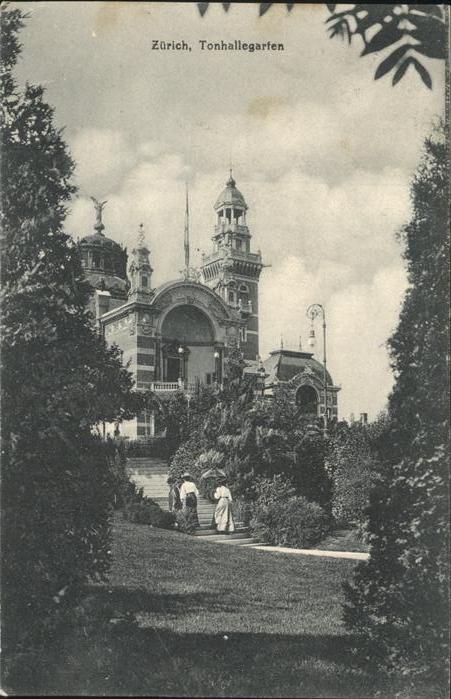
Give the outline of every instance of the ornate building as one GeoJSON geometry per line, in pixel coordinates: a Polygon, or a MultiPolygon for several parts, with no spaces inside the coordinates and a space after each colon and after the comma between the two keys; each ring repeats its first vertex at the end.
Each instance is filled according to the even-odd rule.
{"type": "Polygon", "coordinates": [[[263,364],[266,375],[266,394],[270,395],[277,385],[284,385],[293,391],[293,398],[304,414],[323,415],[326,403],[328,419],[336,419],[338,415],[338,402],[337,397],[340,387],[334,385],[330,373],[326,371],[326,385],[324,385],[324,368],[322,364],[313,358],[313,354],[308,352],[288,350],[282,348],[271,352],[269,357],[263,364]]]}
{"type": "MultiPolygon", "coordinates": [[[[142,224],[139,231],[137,243],[130,254],[116,242],[105,236],[101,213],[106,203],[93,199],[96,211],[95,233],[84,238],[79,242],[82,264],[92,289],[90,307],[97,326],[108,342],[117,344],[122,350],[124,362],[128,362],[139,390],[152,390],[158,394],[182,389],[190,393],[197,384],[223,383],[225,360],[230,349],[240,347],[249,372],[254,373],[259,365],[258,308],[258,284],[263,265],[260,251],[251,253],[251,236],[246,220],[247,204],[231,175],[214,206],[217,218],[213,236],[213,253],[202,256],[201,273],[189,266],[189,216],[187,199],[185,234],[185,267],[182,277],[153,288],[152,281],[151,251],[146,244],[142,224]]],[[[143,414],[122,426],[121,432],[132,438],[151,436],[155,428],[153,415],[143,414]]],[[[285,380],[278,375],[273,351],[266,367],[269,393],[276,382],[285,380]]],[[[311,385],[320,393],[317,376],[311,385]]],[[[320,400],[314,408],[320,414],[320,400]]]]}

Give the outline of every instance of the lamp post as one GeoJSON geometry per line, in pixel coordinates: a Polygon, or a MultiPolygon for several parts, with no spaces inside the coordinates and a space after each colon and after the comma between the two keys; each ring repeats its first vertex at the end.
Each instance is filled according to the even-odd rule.
{"type": "Polygon", "coordinates": [[[183,385],[183,369],[184,353],[184,349],[181,345],[178,347],[179,361],[179,380],[178,382],[181,389],[183,385]]]}
{"type": "Polygon", "coordinates": [[[221,382],[220,369],[220,352],[216,349],[214,353],[215,365],[215,370],[214,381],[217,385],[221,382]]]}
{"type": "Polygon", "coordinates": [[[307,316],[311,321],[311,329],[309,335],[309,344],[312,349],[315,345],[315,333],[313,325],[314,321],[318,316],[322,317],[323,323],[322,322],[323,332],[323,380],[324,402],[324,413],[323,417],[324,425],[324,435],[327,436],[327,412],[328,408],[327,403],[327,366],[326,343],[326,316],[324,307],[320,304],[311,304],[307,310],[307,316]]]}

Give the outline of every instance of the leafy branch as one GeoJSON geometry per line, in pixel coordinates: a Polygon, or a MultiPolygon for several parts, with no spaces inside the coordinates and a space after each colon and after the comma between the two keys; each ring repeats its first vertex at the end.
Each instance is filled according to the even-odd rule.
{"type": "Polygon", "coordinates": [[[396,85],[405,74],[410,65],[414,67],[427,87],[432,89],[432,80],[428,71],[419,59],[418,54],[431,58],[446,59],[446,35],[444,6],[440,4],[374,4],[355,4],[350,8],[340,11],[335,10],[343,5],[327,4],[331,15],[326,21],[331,39],[337,36],[351,43],[353,37],[360,36],[364,46],[361,56],[395,47],[393,51],[378,65],[374,76],[376,80],[393,71],[392,84],[396,85]]]}
{"type": "MultiPolygon", "coordinates": [[[[447,55],[445,13],[444,4],[351,4],[344,10],[336,10],[347,6],[341,4],[325,3],[331,15],[327,21],[330,38],[339,37],[351,43],[353,37],[360,36],[364,44],[361,56],[393,47],[396,47],[379,65],[374,76],[376,80],[393,71],[392,84],[396,85],[405,74],[409,66],[413,66],[427,87],[432,89],[432,79],[427,69],[419,59],[418,53],[428,58],[445,59],[447,55]]],[[[263,16],[276,2],[259,2],[259,15],[263,16]]],[[[197,2],[199,13],[204,16],[211,2],[197,2]]],[[[227,13],[233,3],[221,3],[227,13]]],[[[290,12],[297,3],[284,3],[290,12]]]]}

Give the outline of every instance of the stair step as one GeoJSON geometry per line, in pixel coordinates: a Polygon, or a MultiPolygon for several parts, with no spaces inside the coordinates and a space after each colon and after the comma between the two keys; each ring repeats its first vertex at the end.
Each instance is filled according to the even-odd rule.
{"type": "Polygon", "coordinates": [[[204,528],[200,527],[195,530],[195,536],[204,536],[211,537],[213,536],[221,540],[226,537],[228,538],[232,537],[236,537],[236,535],[244,535],[248,536],[248,531],[244,529],[243,530],[239,529],[232,534],[227,535],[219,533],[216,529],[211,528],[204,528]]]}
{"type": "Polygon", "coordinates": [[[228,541],[243,540],[247,540],[251,541],[252,539],[249,538],[249,533],[246,531],[242,532],[236,532],[229,534],[224,534],[216,532],[209,535],[202,534],[198,535],[201,537],[204,536],[210,540],[208,541],[228,541]]]}

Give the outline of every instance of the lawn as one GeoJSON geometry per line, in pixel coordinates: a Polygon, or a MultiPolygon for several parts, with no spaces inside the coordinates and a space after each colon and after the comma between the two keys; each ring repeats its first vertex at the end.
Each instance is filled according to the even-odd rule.
{"type": "Polygon", "coordinates": [[[353,665],[352,647],[356,641],[346,633],[341,623],[342,582],[351,575],[355,563],[349,560],[313,558],[245,549],[235,546],[207,543],[185,535],[133,524],[117,517],[114,526],[114,563],[108,584],[90,586],[83,603],[84,633],[58,639],[53,652],[58,654],[58,668],[49,674],[47,693],[86,694],[96,695],[302,697],[374,697],[378,689],[383,697],[394,696],[384,685],[382,677],[372,677],[353,665]]]}

